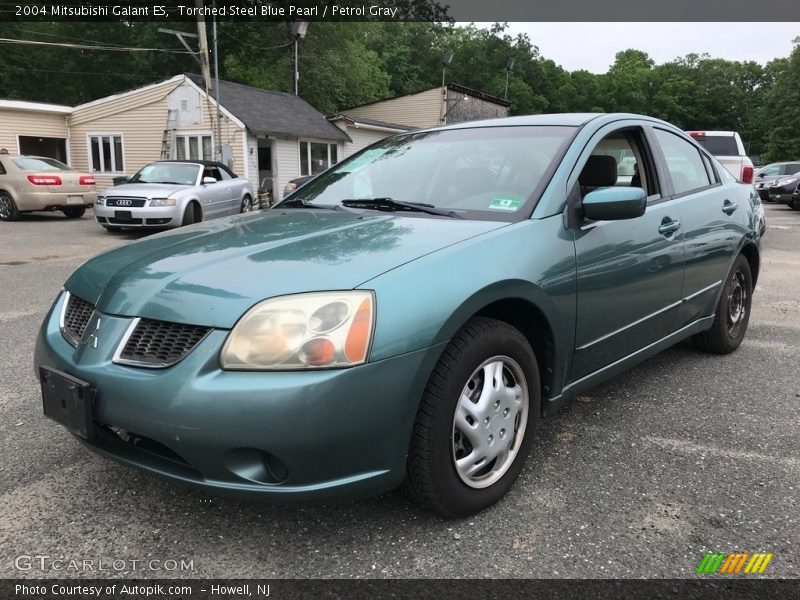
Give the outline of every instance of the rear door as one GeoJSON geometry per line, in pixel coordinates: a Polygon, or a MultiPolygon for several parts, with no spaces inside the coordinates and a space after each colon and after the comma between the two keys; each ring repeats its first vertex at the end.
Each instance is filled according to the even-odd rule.
{"type": "Polygon", "coordinates": [[[644,216],[628,220],[587,222],[574,229],[577,264],[577,314],[575,348],[569,379],[575,381],[670,335],[679,300],[683,275],[683,245],[680,235],[681,217],[677,202],[662,192],[663,185],[642,127],[635,121],[626,127],[618,125],[602,128],[586,149],[592,155],[582,157],[577,164],[581,194],[585,196],[594,186],[603,187],[610,185],[643,187],[648,194],[648,204],[644,216]],[[591,156],[611,156],[616,164],[616,173],[606,177],[586,177],[591,156]]]}
{"type": "Polygon", "coordinates": [[[745,232],[740,217],[747,212],[746,204],[751,189],[749,185],[736,183],[720,171],[714,160],[689,140],[666,128],[652,127],[658,157],[669,177],[671,201],[679,208],[682,222],[681,235],[684,245],[686,262],[681,290],[681,304],[676,314],[675,329],[679,329],[702,317],[713,314],[716,297],[729,267],[732,255],[745,232]]]}

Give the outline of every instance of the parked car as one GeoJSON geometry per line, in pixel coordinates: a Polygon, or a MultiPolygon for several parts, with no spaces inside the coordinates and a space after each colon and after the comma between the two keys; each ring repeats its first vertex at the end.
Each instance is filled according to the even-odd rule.
{"type": "Polygon", "coordinates": [[[236,175],[222,163],[196,160],[158,161],[145,166],[124,184],[107,189],[98,195],[94,212],[96,220],[108,230],[118,230],[129,227],[171,228],[253,210],[253,197],[252,186],[249,180],[236,175]]]}
{"type": "Polygon", "coordinates": [[[758,193],[762,201],[769,201],[769,189],[772,183],[778,180],[795,174],[800,172],[800,161],[787,162],[772,163],[761,168],[755,171],[754,180],[754,186],[758,193]]]}
{"type": "Polygon", "coordinates": [[[217,491],[247,492],[282,501],[323,500],[381,493],[403,484],[413,499],[447,516],[470,515],[491,505],[509,490],[528,457],[540,418],[554,413],[571,397],[688,337],[702,350],[725,354],[737,349],[746,332],[760,260],[754,189],[741,185],[693,139],[664,121],[634,115],[556,114],[463,123],[389,137],[331,168],[271,211],[236,216],[140,240],[91,259],[69,277],[40,328],[34,366],[42,384],[44,413],[70,430],[93,451],[150,472],[217,491]],[[615,155],[636,155],[635,181],[620,178],[615,155]]]}
{"type": "Polygon", "coordinates": [[[284,189],[284,198],[313,179],[317,175],[308,175],[306,176],[302,176],[289,181],[284,189]]]}
{"type": "Polygon", "coordinates": [[[687,133],[691,136],[710,153],[715,156],[724,167],[738,180],[744,183],[752,183],[754,171],[753,163],[746,153],[741,138],[737,132],[729,131],[688,131],[687,133]]]}
{"type": "Polygon", "coordinates": [[[57,160],[46,157],[1,154],[0,159],[0,220],[11,221],[19,219],[21,214],[34,211],[62,211],[67,218],[80,218],[85,212],[87,208],[93,206],[96,198],[96,183],[93,175],[80,172],[57,160]]]}
{"type": "Polygon", "coordinates": [[[768,189],[769,196],[770,200],[774,202],[783,203],[791,205],[794,192],[797,190],[800,179],[800,173],[792,176],[786,177],[773,182],[768,189]]]}

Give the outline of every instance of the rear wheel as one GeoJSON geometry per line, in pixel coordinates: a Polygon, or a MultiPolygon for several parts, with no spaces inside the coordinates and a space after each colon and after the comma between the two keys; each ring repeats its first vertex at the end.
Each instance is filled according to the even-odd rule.
{"type": "Polygon", "coordinates": [[[712,326],[709,330],[694,336],[693,341],[698,348],[704,351],[720,354],[728,354],[737,349],[744,337],[749,321],[752,296],[752,276],[749,263],[744,255],[739,255],[735,261],[721,294],[712,326]]]}
{"type": "Polygon", "coordinates": [[[518,330],[503,322],[482,317],[471,320],[451,341],[433,371],[418,411],[407,462],[405,490],[417,502],[446,516],[468,516],[491,506],[506,494],[522,469],[529,452],[540,410],[540,390],[537,363],[530,345],[518,330]]]}
{"type": "Polygon", "coordinates": [[[253,208],[253,203],[252,198],[248,195],[243,198],[240,211],[242,213],[252,212],[253,208]]]}
{"type": "Polygon", "coordinates": [[[5,221],[17,221],[20,217],[20,213],[12,197],[6,191],[0,191],[0,220],[5,221]]]}
{"type": "Polygon", "coordinates": [[[80,218],[84,215],[86,211],[86,207],[69,207],[62,209],[62,211],[68,219],[75,219],[80,218]]]}

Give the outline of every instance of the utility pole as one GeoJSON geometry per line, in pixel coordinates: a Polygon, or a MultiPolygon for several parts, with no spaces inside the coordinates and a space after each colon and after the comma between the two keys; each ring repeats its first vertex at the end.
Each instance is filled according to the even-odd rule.
{"type": "Polygon", "coordinates": [[[504,100],[508,100],[508,90],[509,80],[510,74],[513,69],[515,62],[515,57],[509,57],[507,61],[506,68],[506,80],[505,85],[504,100]]]}
{"type": "Polygon", "coordinates": [[[446,50],[442,57],[442,63],[443,67],[442,74],[442,96],[440,116],[440,122],[445,123],[446,116],[448,111],[447,104],[446,70],[448,65],[450,64],[453,58],[453,51],[446,50]]]}
{"type": "Polygon", "coordinates": [[[195,4],[198,9],[197,20],[197,25],[201,73],[207,94],[209,92],[211,85],[210,77],[209,56],[207,33],[205,19],[203,12],[203,0],[195,0],[195,4]]]}
{"type": "MultiPolygon", "coordinates": [[[[214,70],[215,83],[214,85],[217,119],[217,128],[215,155],[217,161],[222,162],[222,143],[221,120],[220,95],[219,72],[218,49],[217,19],[215,14],[213,18],[214,70]]],[[[214,0],[213,6],[216,7],[216,0],[214,0]]]]}

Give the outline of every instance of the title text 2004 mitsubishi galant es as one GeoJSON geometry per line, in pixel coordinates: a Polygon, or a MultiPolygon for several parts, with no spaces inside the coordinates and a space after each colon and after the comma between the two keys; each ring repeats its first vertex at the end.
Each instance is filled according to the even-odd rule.
{"type": "Polygon", "coordinates": [[[759,236],[754,224],[760,206],[751,186],[740,184],[709,154],[678,129],[662,121],[634,115],[573,114],[520,117],[447,126],[388,138],[345,160],[264,213],[230,217],[151,237],[92,258],[69,278],[40,331],[35,358],[45,413],[71,430],[92,450],[157,474],[219,490],[251,492],[273,500],[320,500],[380,493],[402,485],[419,503],[447,515],[468,515],[491,505],[509,490],[527,458],[538,420],[576,394],[689,336],[705,351],[729,354],[745,336],[759,263],[759,236]]]}

